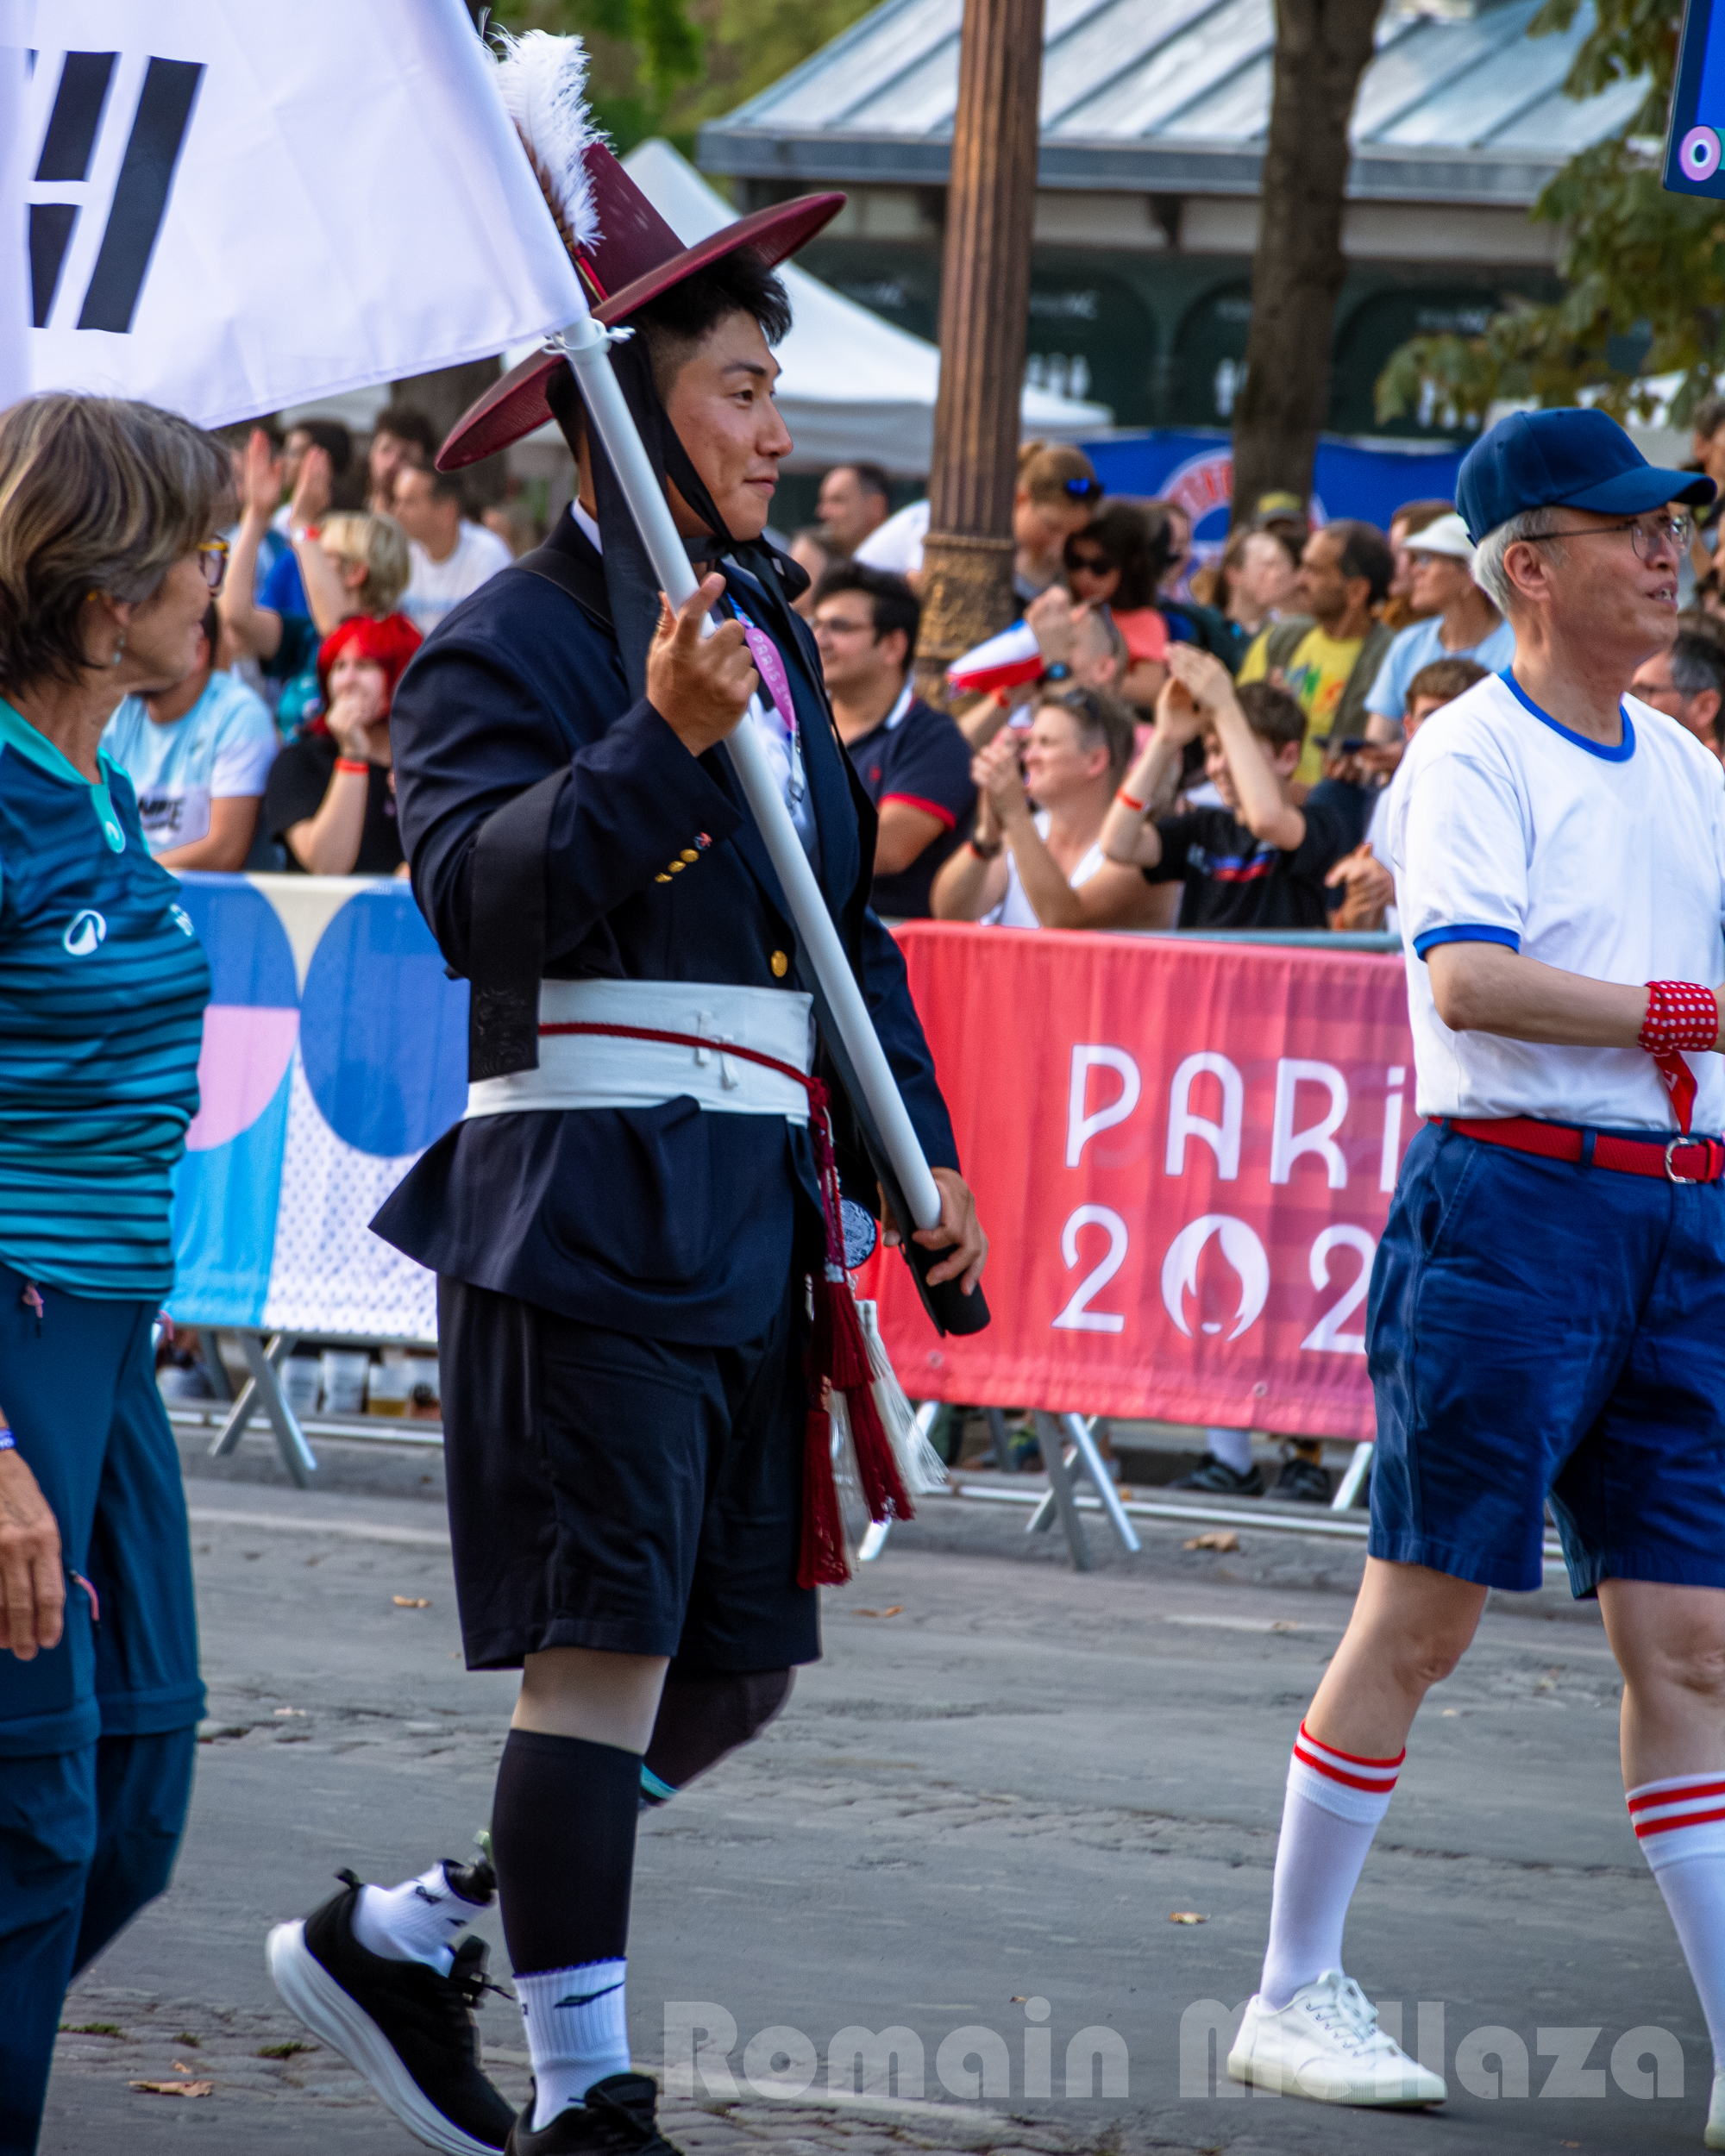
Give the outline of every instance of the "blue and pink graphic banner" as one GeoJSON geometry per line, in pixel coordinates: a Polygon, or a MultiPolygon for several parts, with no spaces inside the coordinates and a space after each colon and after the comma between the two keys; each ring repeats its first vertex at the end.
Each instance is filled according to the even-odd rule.
{"type": "Polygon", "coordinates": [[[187,874],[181,898],[210,958],[213,984],[199,1068],[201,1100],[175,1184],[178,1281],[170,1307],[178,1322],[430,1340],[436,1334],[433,1277],[368,1232],[369,1218],[421,1152],[461,1116],[467,1098],[467,984],[450,981],[405,883],[304,877],[187,874]]]}

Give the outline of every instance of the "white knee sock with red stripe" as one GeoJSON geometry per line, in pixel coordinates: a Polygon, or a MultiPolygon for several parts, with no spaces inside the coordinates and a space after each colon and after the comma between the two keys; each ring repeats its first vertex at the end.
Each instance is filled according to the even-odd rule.
{"type": "Polygon", "coordinates": [[[1361,1758],[1314,1740],[1302,1722],[1293,1748],[1275,1871],[1270,1940],[1260,1985],[1260,1996],[1271,2009],[1284,2007],[1297,1990],[1330,1969],[1340,1970],[1342,1934],[1348,1907],[1377,1827],[1386,1814],[1406,1749],[1391,1759],[1361,1758]]]}
{"type": "Polygon", "coordinates": [[[1627,1802],[1638,1841],[1665,1900],[1697,1992],[1713,2044],[1716,2070],[1725,2066],[1725,1771],[1651,1782],[1627,1792],[1627,1802]]]}

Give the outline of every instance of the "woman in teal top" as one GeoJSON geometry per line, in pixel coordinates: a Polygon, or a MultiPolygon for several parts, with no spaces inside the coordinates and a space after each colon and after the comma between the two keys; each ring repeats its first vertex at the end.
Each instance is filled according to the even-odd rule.
{"type": "Polygon", "coordinates": [[[198,629],[226,555],[216,532],[229,479],[227,456],[186,421],[143,404],[50,393],[0,414],[0,2156],[34,2151],[63,1996],[72,1977],[167,1880],[189,1800],[196,1727],[202,1708],[185,1514],[177,1453],[154,1378],[152,1323],[172,1284],[171,1178],[198,1100],[197,1069],[210,971],[171,874],[150,857],[129,780],[97,748],[106,722],[125,693],[160,693],[186,678],[198,660],[198,629]]]}

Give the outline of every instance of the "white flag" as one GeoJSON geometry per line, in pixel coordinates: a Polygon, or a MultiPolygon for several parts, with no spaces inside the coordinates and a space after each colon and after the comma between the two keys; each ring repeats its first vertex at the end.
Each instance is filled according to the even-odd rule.
{"type": "MultiPolygon", "coordinates": [[[[0,265],[23,265],[26,228],[22,197],[25,170],[25,120],[28,78],[27,61],[29,22],[27,0],[0,0],[0,265]]],[[[3,409],[30,386],[28,336],[28,279],[22,274],[0,274],[0,409],[3,409]]]]}
{"type": "MultiPolygon", "coordinates": [[[[510,123],[461,0],[38,0],[22,164],[9,168],[25,198],[30,385],[142,398],[212,427],[352,389],[488,356],[574,319],[586,310],[578,281],[510,123]]],[[[0,240],[22,222],[15,200],[0,194],[0,240]]]]}

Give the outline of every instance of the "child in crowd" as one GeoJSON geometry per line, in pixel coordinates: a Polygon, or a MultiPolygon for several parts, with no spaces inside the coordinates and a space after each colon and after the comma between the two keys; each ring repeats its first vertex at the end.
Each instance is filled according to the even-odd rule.
{"type": "MultiPolygon", "coordinates": [[[[1155,730],[1102,823],[1100,845],[1109,862],[1138,867],[1150,883],[1183,882],[1180,927],[1320,929],[1325,923],[1324,878],[1351,834],[1345,810],[1320,800],[1295,801],[1292,785],[1306,736],[1306,715],[1293,695],[1261,681],[1237,689],[1222,662],[1190,645],[1175,644],[1168,649],[1169,681],[1158,699],[1155,730]],[[1202,736],[1208,774],[1223,803],[1151,821],[1146,812],[1181,762],[1188,743],[1202,736]]],[[[1174,1486],[1245,1497],[1261,1495],[1264,1486],[1245,1430],[1209,1429],[1206,1460],[1174,1486]]],[[[1331,1494],[1317,1443],[1294,1444],[1276,1487],[1283,1498],[1324,1504],[1331,1494]]]]}
{"type": "MultiPolygon", "coordinates": [[[[1389,818],[1401,767],[1377,795],[1364,842],[1334,862],[1325,880],[1328,887],[1342,891],[1341,903],[1330,916],[1330,927],[1339,931],[1399,931],[1393,876],[1388,864],[1389,818]]],[[[1406,738],[1410,742],[1421,725],[1434,712],[1486,677],[1487,669],[1474,661],[1458,656],[1428,661],[1408,682],[1402,724],[1406,738]]]]}
{"type": "Polygon", "coordinates": [[[1195,927],[1314,929],[1325,926],[1324,876],[1349,835],[1345,814],[1322,799],[1295,803],[1291,782],[1304,744],[1307,716],[1289,693],[1259,682],[1237,690],[1224,664],[1193,646],[1175,644],[1169,649],[1170,680],[1157,700],[1155,729],[1107,812],[1101,834],[1102,851],[1112,862],[1138,867],[1150,883],[1183,882],[1178,926],[1195,927]],[[1149,821],[1146,811],[1182,760],[1186,744],[1202,736],[1206,770],[1223,804],[1149,821]]]}

